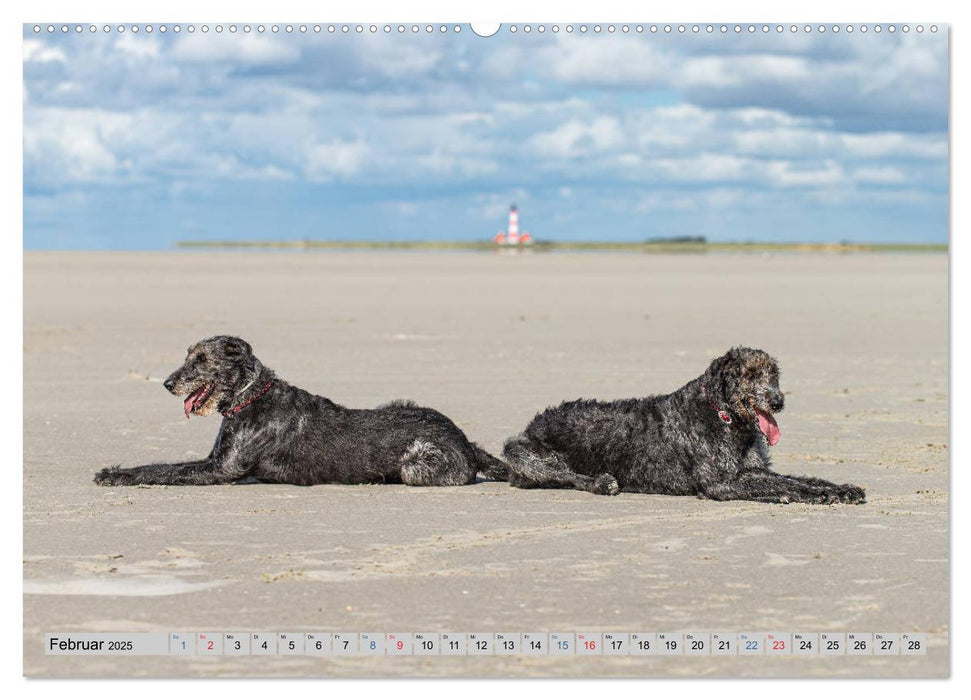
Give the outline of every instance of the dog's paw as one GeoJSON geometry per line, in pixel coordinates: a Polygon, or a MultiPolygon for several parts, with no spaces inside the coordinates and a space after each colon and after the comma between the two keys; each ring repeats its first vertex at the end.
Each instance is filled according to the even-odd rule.
{"type": "Polygon", "coordinates": [[[603,495],[616,495],[620,492],[620,488],[616,479],[611,474],[602,474],[596,478],[594,484],[594,492],[603,495]]]}
{"type": "Polygon", "coordinates": [[[124,470],[118,466],[108,467],[103,469],[95,475],[94,480],[95,483],[102,486],[129,485],[133,483],[131,476],[124,470]]]}

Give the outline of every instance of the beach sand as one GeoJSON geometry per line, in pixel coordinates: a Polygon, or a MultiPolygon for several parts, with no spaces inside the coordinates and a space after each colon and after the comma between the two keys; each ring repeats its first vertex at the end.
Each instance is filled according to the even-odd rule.
{"type": "Polygon", "coordinates": [[[26,253],[24,261],[24,673],[30,676],[834,676],[942,676],[948,674],[948,262],[945,254],[709,255],[268,252],[26,253]],[[617,398],[671,392],[702,372],[713,357],[738,344],[764,348],[779,359],[787,401],[773,458],[778,471],[866,485],[869,503],[861,506],[775,505],[631,494],[611,498],[564,490],[528,491],[490,482],[464,487],[238,485],[207,487],[99,488],[91,480],[99,468],[206,456],[217,429],[217,418],[184,419],[182,404],[160,386],[194,340],[222,332],[245,336],[261,359],[288,381],[347,405],[367,408],[400,396],[440,409],[493,454],[544,406],[577,397],[617,398]],[[45,632],[122,632],[920,632],[928,634],[928,654],[914,657],[477,657],[329,658],[299,657],[48,657],[42,652],[45,632]]]}

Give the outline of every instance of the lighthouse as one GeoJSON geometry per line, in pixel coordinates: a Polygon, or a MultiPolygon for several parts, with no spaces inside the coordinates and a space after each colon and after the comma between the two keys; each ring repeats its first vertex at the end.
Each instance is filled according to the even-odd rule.
{"type": "Polygon", "coordinates": [[[516,205],[514,204],[510,208],[508,227],[506,242],[511,245],[517,245],[519,242],[519,235],[518,212],[516,205]]]}
{"type": "Polygon", "coordinates": [[[494,240],[497,244],[512,245],[528,244],[532,243],[530,234],[526,232],[519,233],[518,210],[514,203],[510,209],[509,215],[508,228],[505,232],[501,231],[497,233],[494,240]]]}

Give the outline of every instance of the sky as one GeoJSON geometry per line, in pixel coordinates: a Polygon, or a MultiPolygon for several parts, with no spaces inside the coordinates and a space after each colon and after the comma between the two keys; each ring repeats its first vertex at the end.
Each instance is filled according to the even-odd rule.
{"type": "Polygon", "coordinates": [[[505,26],[492,38],[440,30],[364,30],[279,33],[213,31],[149,32],[82,32],[24,28],[24,247],[28,249],[169,249],[179,240],[487,240],[505,227],[510,204],[518,204],[521,228],[542,241],[633,241],[674,236],[704,236],[713,241],[781,241],[946,242],[948,233],[948,29],[902,32],[814,31],[743,31],[684,32],[602,30],[585,32],[505,26]]]}

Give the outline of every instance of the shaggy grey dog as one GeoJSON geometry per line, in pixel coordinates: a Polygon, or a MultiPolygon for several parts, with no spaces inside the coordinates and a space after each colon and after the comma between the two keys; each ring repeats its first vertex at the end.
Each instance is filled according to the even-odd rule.
{"type": "Polygon", "coordinates": [[[780,440],[780,431],[774,415],[785,407],[777,362],[764,351],[739,347],[714,360],[704,374],[672,394],[609,402],[582,400],[567,402],[538,414],[521,435],[508,439],[503,452],[510,466],[509,484],[522,488],[575,488],[609,496],[622,491],[677,495],[692,495],[715,500],[749,500],[770,502],[865,503],[865,489],[849,484],[839,485],[815,478],[782,475],[772,471],[768,449],[780,440]]]}
{"type": "Polygon", "coordinates": [[[373,410],[349,409],[284,382],[255,357],[249,344],[233,336],[216,336],[190,346],[185,363],[164,381],[164,387],[174,395],[184,396],[185,417],[222,413],[223,419],[211,453],[205,459],[185,462],[154,464],[125,469],[117,467],[104,469],[93,479],[100,485],[170,484],[222,484],[253,476],[260,481],[301,485],[332,483],[403,483],[417,487],[474,484],[478,472],[495,479],[506,480],[507,466],[468,440],[462,431],[442,413],[407,402],[396,401],[373,410]]]}

